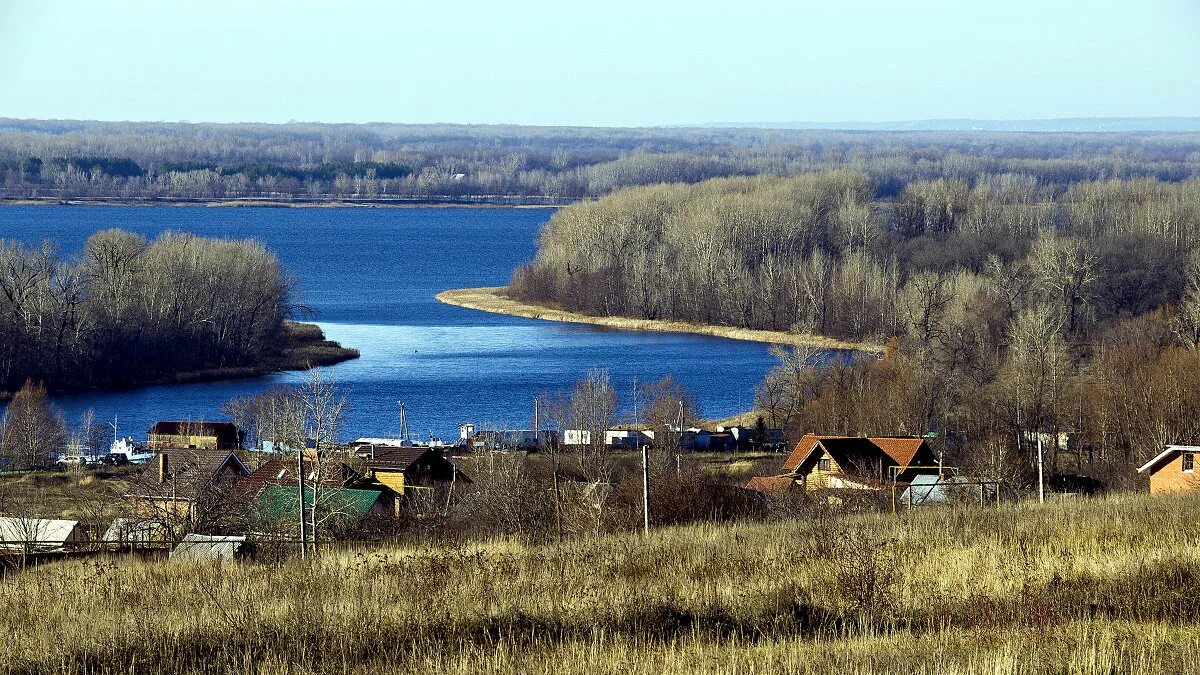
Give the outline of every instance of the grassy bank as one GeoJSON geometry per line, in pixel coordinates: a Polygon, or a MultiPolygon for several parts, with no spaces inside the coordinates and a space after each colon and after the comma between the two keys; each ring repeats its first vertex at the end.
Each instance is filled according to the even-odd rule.
{"type": "Polygon", "coordinates": [[[315,563],[182,565],[122,558],[56,562],[6,576],[0,586],[0,630],[11,637],[0,643],[0,661],[8,672],[265,672],[595,673],[732,672],[1017,673],[1186,672],[1200,655],[1200,605],[1193,601],[1200,560],[1196,497],[1154,498],[1140,495],[1074,503],[1010,506],[997,510],[930,509],[907,517],[876,515],[811,517],[768,524],[670,528],[645,539],[630,534],[544,545],[504,541],[458,546],[388,546],[328,552],[315,563]]]}
{"type": "Polygon", "coordinates": [[[660,332],[691,333],[733,339],[783,345],[812,346],[821,348],[851,350],[882,354],[883,346],[877,343],[845,341],[818,335],[749,329],[726,326],[708,325],[666,320],[656,320],[609,316],[592,316],[556,308],[525,303],[509,297],[506,287],[482,287],[450,290],[437,294],[436,299],[447,304],[500,314],[552,321],[587,324],[622,330],[660,332]]]}

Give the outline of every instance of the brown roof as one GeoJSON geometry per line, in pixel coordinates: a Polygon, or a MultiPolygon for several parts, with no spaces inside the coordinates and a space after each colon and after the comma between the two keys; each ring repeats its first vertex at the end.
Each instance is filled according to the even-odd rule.
{"type": "MultiPolygon", "coordinates": [[[[266,485],[291,486],[297,485],[297,463],[295,458],[282,457],[271,459],[254,471],[246,481],[250,489],[256,491],[266,485]]],[[[344,464],[331,462],[322,470],[320,484],[324,487],[344,487],[349,479],[353,478],[344,464]]],[[[311,476],[314,469],[312,459],[305,459],[306,484],[311,484],[312,480],[311,476]]]]}
{"type": "MultiPolygon", "coordinates": [[[[235,471],[245,476],[251,473],[232,451],[226,450],[170,448],[165,448],[158,451],[158,455],[167,456],[167,473],[174,476],[191,475],[199,475],[208,478],[214,477],[229,462],[235,471]]],[[[150,466],[156,471],[160,460],[156,459],[150,466]]]]}
{"type": "Polygon", "coordinates": [[[897,465],[904,466],[912,464],[915,457],[925,442],[923,438],[909,437],[885,437],[883,438],[874,438],[870,440],[895,460],[897,465]]]}
{"type": "Polygon", "coordinates": [[[905,467],[931,463],[935,461],[924,440],[916,437],[859,437],[806,435],[797,445],[784,465],[784,471],[797,474],[819,446],[831,456],[844,473],[857,474],[864,472],[875,475],[890,466],[905,467]]]}
{"type": "Polygon", "coordinates": [[[787,492],[795,487],[795,480],[790,476],[775,476],[771,477],[757,476],[750,479],[746,485],[746,489],[752,490],[758,492],[771,496],[779,496],[787,492]]]}
{"type": "MultiPolygon", "coordinates": [[[[191,499],[222,473],[222,469],[228,466],[236,476],[243,477],[249,476],[251,472],[233,451],[228,450],[166,448],[159,450],[154,460],[145,466],[143,471],[149,482],[159,483],[162,460],[165,456],[167,462],[163,485],[169,483],[174,486],[180,499],[191,499]]],[[[155,496],[152,494],[143,494],[142,496],[155,496]]]]}
{"type": "Polygon", "coordinates": [[[363,458],[366,468],[389,471],[404,471],[419,460],[427,453],[433,450],[428,447],[395,447],[373,446],[363,446],[358,448],[357,453],[359,457],[363,458]]]}
{"type": "Polygon", "coordinates": [[[840,438],[848,438],[844,436],[822,436],[806,434],[798,442],[789,456],[785,461],[782,468],[786,472],[794,472],[799,465],[810,453],[815,446],[822,440],[840,438]]]}

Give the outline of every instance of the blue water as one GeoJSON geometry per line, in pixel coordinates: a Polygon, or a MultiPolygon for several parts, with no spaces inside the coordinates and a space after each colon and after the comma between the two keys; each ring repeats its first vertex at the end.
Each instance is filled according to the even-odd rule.
{"type": "MultiPolygon", "coordinates": [[[[707,417],[722,417],[751,408],[754,388],[774,361],[762,344],[690,335],[623,332],[496,315],[444,305],[434,300],[435,293],[452,288],[506,284],[513,269],[533,257],[537,233],[552,213],[547,210],[442,208],[400,209],[0,206],[0,237],[37,244],[48,240],[72,257],[92,232],[117,226],[150,237],[170,229],[206,236],[257,239],[275,251],[287,269],[299,279],[302,303],[311,306],[328,337],[360,350],[362,358],[325,369],[328,377],[344,390],[349,400],[343,423],[343,436],[395,436],[398,424],[398,401],[404,400],[413,433],[454,437],[460,421],[490,426],[528,426],[535,395],[566,389],[591,368],[606,368],[622,395],[628,393],[633,377],[644,383],[671,374],[694,393],[707,417]]],[[[70,422],[91,407],[102,421],[118,416],[122,434],[142,435],[156,419],[221,419],[220,406],[232,397],[256,394],[276,384],[298,382],[300,373],[282,373],[256,379],[144,388],[122,392],[77,394],[54,397],[70,422]]]]}

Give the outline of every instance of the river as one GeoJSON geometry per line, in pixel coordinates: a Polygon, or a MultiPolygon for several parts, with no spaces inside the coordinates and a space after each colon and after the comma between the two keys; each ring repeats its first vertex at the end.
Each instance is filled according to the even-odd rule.
{"type": "MultiPolygon", "coordinates": [[[[327,377],[343,389],[349,401],[343,420],[343,437],[397,435],[399,401],[405,401],[411,431],[453,438],[460,421],[485,426],[529,426],[535,395],[566,389],[593,367],[607,369],[625,400],[635,378],[643,383],[671,374],[695,394],[705,415],[716,419],[751,408],[754,387],[774,362],[765,345],[696,335],[624,332],[496,315],[440,304],[433,296],[445,289],[505,284],[513,269],[534,256],[536,235],[553,211],[540,209],[417,208],[244,208],[82,206],[0,206],[0,237],[38,245],[47,240],[72,257],[92,232],[117,227],[152,237],[168,229],[215,237],[257,239],[276,252],[287,269],[298,277],[302,302],[310,307],[329,338],[360,350],[362,358],[327,368],[327,377]]],[[[53,399],[72,424],[90,407],[101,421],[117,421],[121,434],[142,437],[156,419],[221,419],[221,405],[232,397],[256,394],[275,384],[298,382],[300,373],[281,373],[254,379],[142,388],[130,391],[61,395],[53,399]]]]}

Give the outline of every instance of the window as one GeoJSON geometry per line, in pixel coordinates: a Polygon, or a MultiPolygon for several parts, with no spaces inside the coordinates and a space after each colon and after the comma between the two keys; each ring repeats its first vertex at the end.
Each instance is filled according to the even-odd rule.
{"type": "Polygon", "coordinates": [[[1194,454],[1189,452],[1184,452],[1181,456],[1182,471],[1190,473],[1194,471],[1194,454]]]}
{"type": "Polygon", "coordinates": [[[821,458],[818,462],[818,470],[826,472],[830,471],[831,467],[831,462],[829,458],[821,458]]]}

